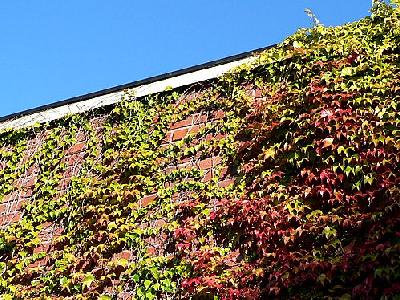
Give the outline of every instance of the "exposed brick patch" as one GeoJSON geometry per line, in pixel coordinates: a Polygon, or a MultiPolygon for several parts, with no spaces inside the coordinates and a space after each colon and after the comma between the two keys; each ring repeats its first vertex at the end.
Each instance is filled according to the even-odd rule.
{"type": "Polygon", "coordinates": [[[121,292],[117,295],[117,299],[120,300],[133,300],[133,296],[128,292],[121,292]]]}
{"type": "Polygon", "coordinates": [[[204,113],[198,113],[193,115],[193,125],[201,124],[202,123],[206,123],[208,120],[208,113],[206,112],[202,112],[204,113]]]}
{"type": "Polygon", "coordinates": [[[37,175],[38,169],[36,164],[31,166],[30,166],[26,172],[26,175],[27,177],[33,175],[37,175]]]}
{"type": "Polygon", "coordinates": [[[208,113],[204,112],[205,113],[196,113],[189,116],[183,120],[171,124],[170,129],[173,130],[181,128],[188,127],[195,125],[201,124],[202,123],[206,123],[208,119],[208,113]]]}
{"type": "Polygon", "coordinates": [[[218,184],[219,187],[226,187],[235,183],[233,182],[236,180],[232,179],[225,179],[227,180],[220,181],[218,184]]]}
{"type": "Polygon", "coordinates": [[[139,199],[139,204],[141,207],[145,207],[150,205],[151,204],[158,198],[157,194],[151,194],[153,195],[148,195],[144,197],[140,200],[139,199]]]}
{"type": "Polygon", "coordinates": [[[225,112],[222,110],[218,110],[211,113],[211,115],[212,119],[216,120],[221,119],[225,117],[225,112]]]}
{"type": "Polygon", "coordinates": [[[159,228],[160,228],[166,225],[168,223],[163,219],[159,219],[155,221],[154,222],[154,227],[159,228]]]}
{"type": "Polygon", "coordinates": [[[175,141],[185,138],[189,131],[189,128],[179,128],[181,129],[174,130],[172,136],[172,141],[175,141]]]}
{"type": "Polygon", "coordinates": [[[263,96],[263,91],[261,89],[257,88],[256,87],[253,91],[253,97],[258,98],[264,97],[263,96]]]}
{"type": "MultiPolygon", "coordinates": [[[[6,196],[2,199],[3,205],[2,209],[3,211],[0,215],[0,227],[6,227],[11,223],[19,221],[22,215],[21,210],[22,206],[29,200],[33,193],[33,190],[37,180],[38,166],[34,162],[28,169],[23,171],[21,175],[13,183],[14,191],[6,196]]],[[[46,131],[40,133],[34,138],[27,142],[28,147],[24,152],[18,166],[20,168],[29,161],[32,157],[39,149],[47,135],[46,131]]]]}
{"type": "Polygon", "coordinates": [[[157,251],[156,248],[152,247],[148,247],[147,249],[147,253],[152,256],[154,256],[155,255],[157,251]]]}
{"type": "Polygon", "coordinates": [[[169,174],[178,169],[178,167],[176,166],[167,166],[164,171],[165,174],[169,174]]]}
{"type": "Polygon", "coordinates": [[[82,152],[80,152],[75,154],[67,156],[63,161],[67,163],[67,167],[63,175],[63,179],[60,181],[59,188],[63,192],[69,185],[73,177],[78,175],[81,169],[85,154],[82,152]]]}
{"type": "Polygon", "coordinates": [[[59,188],[60,191],[65,191],[68,187],[73,177],[78,175],[80,171],[85,157],[85,153],[84,151],[86,147],[86,143],[82,141],[86,139],[86,135],[83,131],[79,131],[76,135],[76,139],[81,141],[77,143],[71,147],[65,152],[66,156],[62,161],[67,163],[67,167],[63,175],[63,179],[60,181],[59,188]]]}
{"type": "Polygon", "coordinates": [[[219,157],[210,157],[212,158],[207,158],[197,163],[198,167],[203,170],[209,169],[214,167],[218,165],[221,161],[221,158],[219,157]]]}
{"type": "MultiPolygon", "coordinates": [[[[188,147],[198,144],[205,140],[210,141],[225,138],[227,135],[217,131],[226,115],[223,110],[197,112],[181,120],[170,125],[161,148],[166,149],[173,146],[174,142],[184,139],[192,134],[195,136],[188,147]],[[207,136],[194,135],[207,125],[214,126],[212,130],[204,132],[207,136]]],[[[172,188],[187,180],[196,180],[206,183],[211,181],[215,175],[215,167],[220,165],[222,161],[219,156],[204,158],[204,155],[213,156],[213,152],[208,154],[203,151],[194,155],[187,155],[171,162],[164,170],[164,174],[169,174],[175,170],[190,169],[196,168],[201,170],[202,177],[196,179],[192,178],[175,179],[165,183],[166,187],[172,188]]],[[[13,222],[19,219],[21,214],[19,210],[22,204],[30,199],[37,180],[38,166],[34,165],[22,175],[17,185],[17,193],[11,196],[6,203],[0,203],[0,224],[13,222]]],[[[57,197],[61,195],[71,186],[71,179],[78,175],[85,160],[86,141],[87,137],[84,132],[78,132],[75,137],[76,143],[66,150],[62,163],[66,164],[66,168],[59,182],[57,197]]],[[[148,253],[154,255],[163,255],[169,238],[164,232],[167,219],[156,219],[157,206],[147,211],[153,219],[138,226],[145,228],[151,226],[160,230],[160,235],[151,237],[145,240],[148,253]]],[[[34,252],[49,252],[62,249],[62,243],[56,240],[64,231],[59,224],[48,223],[42,224],[43,228],[39,235],[42,244],[34,252]]],[[[104,141],[103,134],[105,130],[103,125],[107,119],[107,114],[89,119],[98,141],[97,147],[100,151],[104,141]]],[[[178,203],[192,201],[199,196],[196,192],[182,191],[173,195],[172,200],[178,203]]],[[[225,187],[234,184],[234,179],[230,178],[231,174],[228,167],[223,167],[218,186],[225,187]]],[[[136,202],[139,207],[147,207],[156,202],[158,197],[155,190],[136,202]]],[[[29,152],[33,155],[39,148],[46,134],[42,134],[30,142],[29,152]]],[[[114,255],[112,259],[125,259],[130,260],[134,259],[132,252],[127,249],[114,255]]],[[[47,257],[35,263],[32,267],[39,267],[49,262],[47,257]]],[[[129,292],[118,294],[118,299],[133,299],[129,292]]],[[[168,158],[156,162],[161,165],[168,164],[168,158]]],[[[95,177],[100,175],[94,170],[87,175],[95,177]]],[[[102,159],[100,156],[96,158],[100,164],[102,159]]],[[[129,199],[136,199],[136,194],[129,199]]]]}
{"type": "Polygon", "coordinates": [[[84,131],[80,130],[81,131],[78,131],[75,137],[77,142],[79,143],[80,142],[84,142],[86,139],[86,135],[84,131]]]}
{"type": "Polygon", "coordinates": [[[38,253],[42,252],[47,253],[49,249],[49,245],[47,244],[42,244],[40,245],[33,250],[33,253],[38,253]]]}
{"type": "Polygon", "coordinates": [[[33,189],[29,188],[25,188],[21,190],[19,195],[21,199],[22,198],[31,198],[33,194],[33,189]]]}
{"type": "Polygon", "coordinates": [[[6,214],[2,215],[0,215],[0,228],[5,227],[12,223],[17,222],[19,221],[21,217],[21,213],[20,212],[15,210],[10,210],[12,211],[7,211],[6,214]]]}
{"type": "Polygon", "coordinates": [[[208,141],[215,140],[219,140],[226,137],[228,135],[220,133],[214,134],[210,133],[205,136],[205,140],[208,141]]]}
{"type": "Polygon", "coordinates": [[[205,126],[205,123],[200,123],[202,124],[193,125],[172,130],[168,131],[164,140],[164,142],[170,143],[173,142],[180,140],[184,138],[189,134],[195,134],[199,132],[199,130],[205,126]]]}
{"type": "Polygon", "coordinates": [[[21,217],[21,213],[20,211],[24,203],[26,203],[26,202],[25,198],[21,198],[19,195],[18,191],[14,191],[4,197],[2,202],[0,205],[0,228],[2,227],[6,227],[11,223],[19,221],[21,217]]]}
{"type": "Polygon", "coordinates": [[[6,204],[0,203],[0,215],[4,214],[6,212],[7,206],[6,204]]]}
{"type": "Polygon", "coordinates": [[[222,179],[223,178],[227,176],[225,175],[227,175],[229,171],[229,167],[225,166],[227,167],[222,168],[221,171],[220,175],[222,179]]]}
{"type": "Polygon", "coordinates": [[[201,181],[202,182],[207,182],[211,181],[211,180],[213,176],[213,172],[214,171],[211,170],[207,171],[201,181]]]}
{"type": "Polygon", "coordinates": [[[161,146],[166,145],[167,145],[166,148],[167,146],[168,148],[168,143],[170,143],[172,142],[173,132],[174,131],[170,131],[168,132],[167,132],[165,137],[163,141],[163,143],[167,143],[167,144],[164,144],[161,146]]]}
{"type": "Polygon", "coordinates": [[[31,188],[35,186],[37,180],[37,176],[36,175],[32,175],[27,178],[25,178],[24,182],[21,183],[20,187],[29,188],[31,188]]]}
{"type": "Polygon", "coordinates": [[[124,250],[118,253],[114,254],[112,260],[118,260],[122,259],[129,260],[133,258],[132,252],[129,250],[124,250]]]}
{"type": "Polygon", "coordinates": [[[69,148],[66,152],[67,155],[75,154],[80,152],[85,148],[86,144],[85,142],[79,142],[69,148]]]}
{"type": "Polygon", "coordinates": [[[36,137],[29,141],[28,141],[27,145],[27,149],[24,154],[21,163],[21,165],[27,162],[39,149],[43,142],[47,137],[48,136],[48,132],[46,131],[39,133],[36,137]]]}
{"type": "Polygon", "coordinates": [[[193,124],[193,115],[190,116],[183,120],[173,123],[170,127],[171,130],[177,129],[183,127],[189,126],[193,124]]]}

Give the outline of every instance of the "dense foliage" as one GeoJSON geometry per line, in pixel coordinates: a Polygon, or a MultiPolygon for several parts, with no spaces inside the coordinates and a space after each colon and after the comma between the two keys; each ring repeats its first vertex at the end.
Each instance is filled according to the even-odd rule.
{"type": "Polygon", "coordinates": [[[300,31],[277,46],[261,54],[251,63],[244,65],[216,81],[186,90],[169,91],[138,100],[128,92],[122,102],[115,106],[26,129],[3,132],[0,137],[1,144],[0,197],[24,190],[24,186],[13,184],[33,167],[39,169],[32,200],[23,204],[23,217],[0,231],[0,294],[3,299],[49,298],[56,299],[112,299],[129,295],[136,299],[197,299],[336,298],[391,299],[400,296],[400,9],[394,0],[390,6],[377,1],[371,16],[354,23],[332,28],[320,26],[300,31]],[[171,125],[195,114],[207,114],[209,122],[175,143],[165,143],[165,137],[171,125]],[[85,138],[85,156],[81,169],[61,192],[60,183],[67,169],[66,154],[82,134],[85,138]],[[60,229],[48,249],[37,250],[42,243],[41,232],[48,223],[60,229]],[[220,163],[214,167],[211,180],[204,181],[204,170],[194,166],[205,159],[217,157],[220,163]],[[42,141],[33,155],[23,160],[33,137],[42,141]],[[230,176],[236,179],[234,185],[224,186],[219,183],[230,176]],[[143,197],[154,194],[153,201],[144,202],[143,197]],[[256,89],[259,98],[249,94],[256,89]],[[217,116],[219,111],[225,111],[223,118],[217,116]]]}

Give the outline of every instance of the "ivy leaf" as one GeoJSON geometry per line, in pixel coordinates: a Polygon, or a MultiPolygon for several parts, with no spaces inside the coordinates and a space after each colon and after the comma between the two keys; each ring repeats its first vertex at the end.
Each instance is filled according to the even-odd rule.
{"type": "Polygon", "coordinates": [[[153,293],[149,291],[150,292],[146,292],[146,299],[152,300],[153,299],[156,297],[153,293]]]}
{"type": "Polygon", "coordinates": [[[303,48],[304,46],[302,43],[298,41],[294,41],[293,43],[293,47],[296,48],[303,48]]]}
{"type": "Polygon", "coordinates": [[[140,277],[136,272],[132,277],[133,281],[136,283],[138,283],[140,279],[140,277]]]}
{"type": "Polygon", "coordinates": [[[334,138],[326,138],[322,141],[324,141],[324,145],[323,146],[324,148],[327,147],[331,146],[333,144],[334,138]]]}
{"type": "Polygon", "coordinates": [[[144,283],[145,289],[148,290],[152,283],[153,282],[149,280],[145,280],[144,283]]]}
{"type": "Polygon", "coordinates": [[[352,67],[346,67],[342,69],[341,72],[341,76],[351,76],[355,73],[354,72],[352,67]]]}
{"type": "Polygon", "coordinates": [[[87,287],[88,289],[92,283],[95,279],[95,278],[92,273],[91,275],[90,273],[86,275],[82,283],[83,284],[83,288],[87,287]]]}
{"type": "Polygon", "coordinates": [[[114,222],[110,222],[107,227],[109,231],[110,230],[118,228],[117,227],[116,223],[114,222]]]}
{"type": "Polygon", "coordinates": [[[331,236],[334,237],[336,236],[337,232],[335,228],[332,228],[328,226],[326,226],[323,231],[323,233],[328,240],[331,236]]]}

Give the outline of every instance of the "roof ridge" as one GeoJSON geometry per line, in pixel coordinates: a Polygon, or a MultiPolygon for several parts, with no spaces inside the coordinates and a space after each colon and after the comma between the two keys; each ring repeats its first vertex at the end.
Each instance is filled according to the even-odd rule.
{"type": "MultiPolygon", "coordinates": [[[[127,89],[136,88],[145,85],[191,73],[198,71],[212,68],[221,65],[223,65],[250,57],[255,54],[267,50],[277,45],[275,44],[269,46],[255,49],[250,51],[230,56],[220,59],[197,65],[191,67],[185,68],[155,76],[150,77],[140,80],[135,81],[94,92],[89,93],[79,96],[69,98],[52,103],[14,113],[1,117],[0,118],[0,124],[26,116],[67,105],[72,104],[107,95],[107,94],[116,93],[127,89]]],[[[4,126],[0,126],[0,128],[4,126]]]]}

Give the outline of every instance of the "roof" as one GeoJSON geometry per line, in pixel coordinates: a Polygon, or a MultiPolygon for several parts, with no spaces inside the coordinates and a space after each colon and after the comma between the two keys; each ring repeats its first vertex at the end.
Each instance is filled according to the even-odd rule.
{"type": "Polygon", "coordinates": [[[98,91],[56,102],[20,112],[11,114],[0,118],[0,129],[17,128],[29,126],[38,122],[41,123],[51,121],[72,113],[80,113],[95,108],[112,104],[120,101],[122,92],[127,89],[135,89],[135,96],[142,97],[147,95],[164,91],[166,87],[170,87],[175,88],[215,78],[235,67],[248,61],[257,53],[261,52],[275,46],[271,45],[221,59],[160,75],[98,91]]]}

